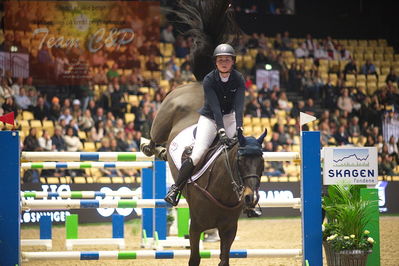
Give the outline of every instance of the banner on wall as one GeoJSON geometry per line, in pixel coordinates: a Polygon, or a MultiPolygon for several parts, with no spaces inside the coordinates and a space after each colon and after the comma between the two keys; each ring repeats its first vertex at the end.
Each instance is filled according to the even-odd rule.
{"type": "MultiPolygon", "coordinates": [[[[114,62],[118,62],[118,68],[124,68],[130,62],[128,57],[136,53],[139,47],[144,46],[144,42],[149,42],[146,48],[159,42],[160,3],[156,1],[143,2],[139,1],[5,1],[4,6],[4,30],[5,42],[0,46],[0,50],[12,55],[17,52],[30,56],[29,68],[33,75],[48,79],[61,84],[82,84],[95,73],[89,73],[90,67],[111,68],[114,62]]],[[[12,71],[14,78],[22,74],[12,71]]],[[[10,68],[10,64],[4,61],[4,67],[10,68]]]]}
{"type": "MultiPolygon", "coordinates": [[[[112,221],[112,214],[119,214],[125,216],[125,221],[141,216],[141,209],[139,208],[134,209],[114,208],[99,208],[97,209],[89,209],[71,210],[67,209],[61,210],[53,210],[47,211],[45,210],[23,211],[21,215],[21,224],[34,224],[38,223],[39,217],[45,215],[49,215],[53,223],[65,223],[65,217],[71,214],[79,214],[79,223],[87,223],[110,222],[112,221]]],[[[128,192],[133,191],[141,191],[140,184],[134,183],[132,184],[22,184],[22,191],[44,191],[48,192],[77,191],[99,191],[103,192],[114,191],[128,192]]],[[[104,198],[98,197],[95,199],[108,199],[106,200],[120,199],[117,197],[106,197],[104,198]]],[[[44,199],[47,200],[58,200],[55,198],[53,199],[44,199]]]]}
{"type": "Polygon", "coordinates": [[[256,84],[258,88],[262,88],[264,83],[266,82],[269,86],[270,90],[271,89],[275,86],[280,87],[279,75],[279,71],[275,70],[267,70],[260,69],[256,70],[256,84]]]}
{"type": "Polygon", "coordinates": [[[323,180],[324,185],[330,185],[337,184],[341,182],[356,185],[377,185],[378,175],[377,147],[326,147],[323,148],[324,156],[324,167],[323,180]]]}

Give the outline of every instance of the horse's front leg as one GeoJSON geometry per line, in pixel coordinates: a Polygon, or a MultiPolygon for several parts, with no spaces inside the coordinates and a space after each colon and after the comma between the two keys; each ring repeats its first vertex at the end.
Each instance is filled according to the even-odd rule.
{"type": "Polygon", "coordinates": [[[190,250],[191,250],[189,262],[189,266],[196,266],[200,265],[200,259],[201,261],[199,250],[200,236],[201,232],[199,228],[193,222],[193,220],[191,220],[190,229],[190,250]]]}
{"type": "Polygon", "coordinates": [[[231,247],[236,235],[237,229],[237,223],[233,226],[229,226],[228,228],[224,227],[222,227],[218,228],[219,232],[219,236],[221,240],[220,245],[220,261],[219,266],[228,266],[229,264],[229,256],[231,247]]]}

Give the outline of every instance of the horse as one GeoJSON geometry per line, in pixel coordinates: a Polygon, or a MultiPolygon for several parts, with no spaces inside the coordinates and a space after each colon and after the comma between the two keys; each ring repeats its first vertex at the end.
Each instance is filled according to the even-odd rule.
{"type": "MultiPolygon", "coordinates": [[[[191,253],[189,260],[189,266],[200,265],[199,243],[201,232],[211,229],[218,228],[220,240],[220,266],[229,266],[229,252],[236,235],[239,216],[244,208],[254,208],[259,200],[258,190],[264,166],[261,145],[266,134],[266,130],[258,139],[238,134],[237,139],[230,147],[224,146],[222,152],[197,181],[186,184],[182,192],[187,200],[190,210],[191,221],[189,231],[191,253]]],[[[197,123],[199,116],[198,112],[204,101],[204,94],[201,82],[206,74],[213,69],[212,53],[217,44],[227,41],[228,37],[235,34],[238,28],[233,19],[229,0],[185,0],[178,3],[183,12],[174,11],[189,27],[188,31],[195,40],[190,54],[193,73],[197,82],[182,85],[170,92],[163,101],[153,121],[150,132],[150,143],[141,145],[141,150],[148,156],[154,155],[168,161],[175,182],[178,175],[178,170],[169,153],[170,144],[181,131],[197,123]]]]}
{"type": "MultiPolygon", "coordinates": [[[[237,135],[238,140],[231,148],[225,147],[223,151],[198,181],[186,184],[182,193],[187,200],[190,210],[191,222],[189,231],[191,255],[189,261],[190,266],[199,265],[200,261],[199,248],[200,234],[206,230],[217,228],[219,232],[220,242],[220,265],[229,265],[229,252],[236,235],[238,220],[244,207],[253,208],[259,199],[258,191],[264,166],[261,147],[266,132],[257,139],[250,137],[245,137],[240,134],[237,135]]],[[[166,156],[174,179],[177,180],[178,170],[169,154],[169,145],[178,133],[197,122],[199,115],[197,111],[202,104],[203,90],[200,83],[192,83],[180,87],[171,92],[163,101],[151,127],[151,140],[149,144],[141,146],[147,155],[160,155],[158,151],[165,155],[165,150],[155,148],[155,144],[166,143],[166,156]]]]}

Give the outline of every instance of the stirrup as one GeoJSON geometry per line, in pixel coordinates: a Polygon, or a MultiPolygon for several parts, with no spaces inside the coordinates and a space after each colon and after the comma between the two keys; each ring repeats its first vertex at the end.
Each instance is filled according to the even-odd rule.
{"type": "Polygon", "coordinates": [[[170,189],[164,199],[167,202],[173,206],[177,206],[181,197],[181,193],[179,189],[176,185],[172,185],[170,189]]]}

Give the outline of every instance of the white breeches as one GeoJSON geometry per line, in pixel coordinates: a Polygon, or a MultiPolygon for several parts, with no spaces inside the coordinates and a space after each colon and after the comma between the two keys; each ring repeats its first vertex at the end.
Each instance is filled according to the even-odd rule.
{"type": "MultiPolygon", "coordinates": [[[[204,153],[210,146],[213,142],[217,134],[217,129],[216,122],[213,120],[201,115],[198,122],[197,126],[196,137],[191,157],[195,166],[198,163],[204,153]]],[[[235,135],[236,131],[236,125],[235,114],[234,112],[223,116],[223,121],[225,128],[226,133],[229,138],[231,138],[235,135]]]]}

